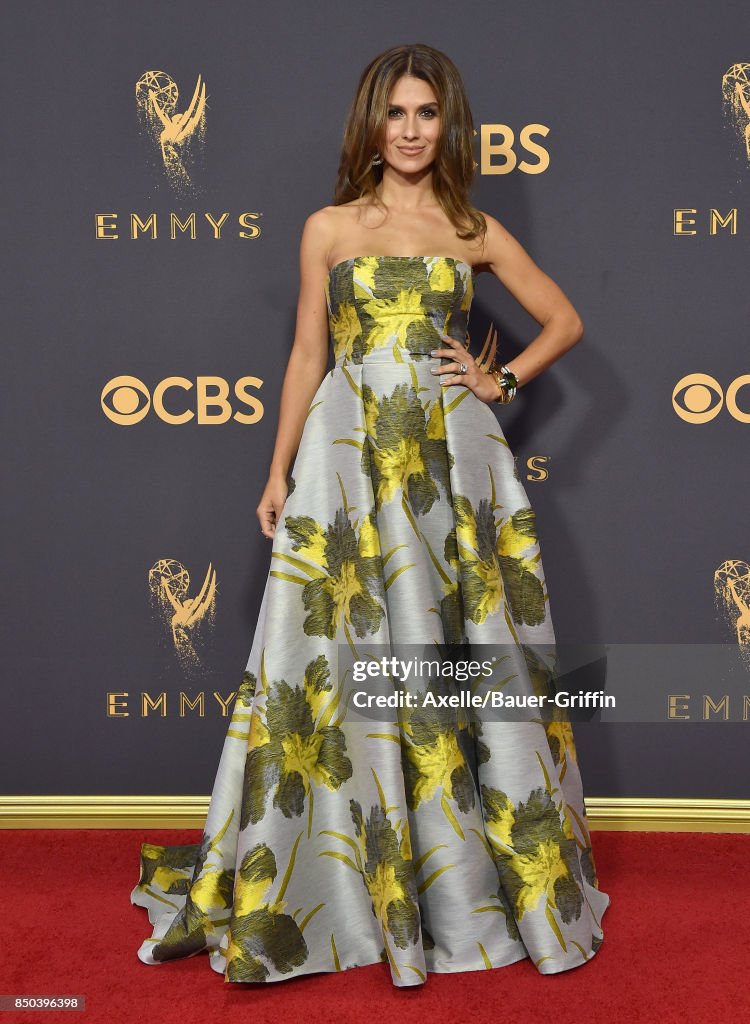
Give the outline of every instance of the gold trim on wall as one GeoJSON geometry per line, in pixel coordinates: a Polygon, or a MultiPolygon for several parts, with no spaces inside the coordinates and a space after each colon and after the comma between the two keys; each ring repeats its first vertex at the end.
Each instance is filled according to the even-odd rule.
{"type": "MultiPolygon", "coordinates": [[[[210,797],[204,796],[8,796],[0,797],[0,829],[84,829],[97,828],[120,829],[201,829],[205,822],[210,797]]],[[[585,801],[591,831],[640,831],[750,833],[750,800],[740,799],[626,797],[618,798],[588,797],[585,801]]]]}
{"type": "Polygon", "coordinates": [[[591,831],[610,831],[710,832],[750,834],[750,800],[744,799],[682,798],[663,798],[627,797],[623,798],[592,797],[584,799],[591,831]]]}

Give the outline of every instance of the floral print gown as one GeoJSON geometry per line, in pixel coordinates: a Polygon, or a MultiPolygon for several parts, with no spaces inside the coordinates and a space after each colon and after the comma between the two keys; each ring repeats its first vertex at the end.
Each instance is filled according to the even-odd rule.
{"type": "Polygon", "coordinates": [[[347,695],[353,684],[336,670],[342,648],[365,658],[392,645],[509,644],[519,652],[554,640],[533,511],[494,413],[464,385],[443,387],[431,368],[442,361],[430,355],[444,333],[465,343],[474,288],[471,266],[454,258],[377,256],[348,259],[332,267],[325,285],[335,362],[311,401],[277,531],[249,660],[238,686],[200,844],[173,846],[141,844],[139,877],[130,901],[147,909],[153,932],[137,951],[143,963],[158,964],[207,951],[211,967],[229,982],[271,982],[314,972],[339,971],[383,961],[395,986],[422,985],[428,973],[494,969],[528,957],[543,975],[564,971],[591,960],[603,941],[601,921],[610,897],[599,889],[571,726],[563,721],[448,721],[428,707],[383,711],[380,721],[350,715],[347,695]]]}

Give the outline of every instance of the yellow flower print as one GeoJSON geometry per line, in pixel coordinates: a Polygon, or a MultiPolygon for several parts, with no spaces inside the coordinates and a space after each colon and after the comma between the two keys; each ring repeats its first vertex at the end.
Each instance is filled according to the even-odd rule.
{"type": "Polygon", "coordinates": [[[514,809],[512,803],[509,801],[507,806],[498,813],[497,817],[487,821],[485,826],[488,837],[491,842],[502,844],[505,846],[510,846],[510,842],[511,830],[514,823],[514,809]]]}
{"type": "Polygon", "coordinates": [[[536,550],[537,538],[535,527],[535,515],[531,509],[526,509],[518,512],[504,522],[500,528],[497,545],[498,554],[520,559],[529,551],[536,550]]]}
{"type": "Polygon", "coordinates": [[[318,784],[326,784],[326,774],[320,770],[318,763],[323,735],[320,731],[308,736],[303,736],[298,733],[291,733],[282,737],[281,742],[283,753],[283,760],[281,766],[281,770],[284,775],[290,775],[295,772],[301,779],[305,794],[309,794],[311,778],[318,784]]]}
{"type": "Polygon", "coordinates": [[[503,605],[505,594],[500,570],[496,562],[488,562],[476,561],[472,566],[473,575],[481,581],[472,613],[472,620],[479,624],[483,623],[489,615],[496,613],[503,605]]]}
{"type": "Polygon", "coordinates": [[[347,624],[351,624],[351,605],[354,599],[363,592],[363,588],[357,576],[357,567],[351,559],[343,559],[338,575],[329,578],[323,583],[323,588],[330,597],[330,611],[329,628],[325,635],[335,636],[339,623],[343,619],[347,624]]]}
{"type": "MultiPolygon", "coordinates": [[[[153,873],[152,880],[153,885],[165,892],[170,892],[172,885],[178,885],[185,880],[185,873],[165,864],[160,864],[153,873]]],[[[161,848],[155,847],[153,848],[161,854],[161,848]]]]}
{"type": "Polygon", "coordinates": [[[419,772],[419,778],[413,789],[414,800],[416,805],[432,799],[438,787],[442,787],[447,797],[453,800],[452,775],[455,770],[465,765],[465,758],[459,747],[455,733],[451,731],[443,731],[438,734],[434,743],[430,745],[408,746],[407,755],[419,772]]]}
{"type": "Polygon", "coordinates": [[[321,851],[320,856],[333,857],[361,875],[370,896],[373,914],[380,926],[386,955],[392,967],[398,972],[389,943],[390,936],[400,949],[405,949],[417,942],[420,936],[420,920],[415,868],[411,862],[411,849],[407,821],[403,822],[401,840],[387,815],[384,807],[385,797],[376,775],[381,804],[372,806],[370,815],[365,819],[361,806],[355,799],[350,799],[350,811],[356,829],[354,840],[341,831],[325,830],[325,834],[344,842],[347,848],[345,853],[335,849],[321,851]]]}
{"type": "MultiPolygon", "coordinates": [[[[501,831],[503,847],[492,845],[504,890],[510,900],[516,919],[520,921],[524,913],[535,910],[542,896],[545,901],[545,917],[561,944],[565,948],[558,924],[552,913],[553,908],[558,911],[563,922],[568,923],[579,918],[583,907],[582,872],[575,840],[569,837],[560,811],[547,791],[540,787],[531,792],[526,802],[519,803],[515,809],[512,824],[505,815],[509,801],[505,793],[482,786],[485,820],[501,831]]],[[[488,828],[488,838],[493,839],[488,828]]]]}
{"type": "Polygon", "coordinates": [[[347,641],[351,644],[350,626],[361,637],[377,631],[384,615],[381,599],[384,595],[382,559],[374,525],[374,510],[370,510],[361,521],[359,535],[345,508],[341,506],[326,530],[310,516],[286,516],[284,526],[294,552],[304,553],[313,564],[307,565],[303,560],[280,549],[272,551],[272,557],[290,563],[299,573],[295,574],[272,569],[270,575],[303,586],[302,601],[308,614],[302,627],[308,636],[324,636],[334,640],[342,621],[347,641]]]}
{"type": "Polygon", "coordinates": [[[411,325],[422,322],[429,324],[420,291],[416,288],[400,289],[395,299],[383,298],[374,298],[364,304],[364,309],[373,319],[374,325],[368,332],[366,341],[368,350],[383,348],[392,342],[395,349],[399,349],[405,346],[408,331],[411,325]]]}
{"type": "MultiPolygon", "coordinates": [[[[426,703],[422,694],[414,711],[403,711],[401,744],[402,750],[402,762],[408,807],[416,811],[422,803],[432,801],[439,793],[441,809],[457,835],[464,841],[465,835],[455,814],[452,801],[464,815],[476,804],[476,792],[474,779],[468,763],[467,750],[474,742],[460,714],[445,721],[445,715],[426,703]]],[[[431,680],[427,691],[436,696],[445,692],[444,682],[431,680]]]]}
{"type": "Polygon", "coordinates": [[[403,821],[401,838],[399,846],[399,851],[404,861],[408,861],[412,860],[412,850],[410,836],[410,830],[408,818],[403,821]]]}
{"type": "MultiPolygon", "coordinates": [[[[536,560],[525,556],[530,553],[537,554],[534,514],[530,508],[522,508],[506,519],[499,530],[493,511],[499,506],[488,498],[480,498],[475,509],[467,496],[455,495],[454,500],[456,515],[455,533],[458,558],[463,561],[466,571],[463,595],[465,616],[478,624],[484,623],[487,616],[508,608],[515,622],[536,625],[546,620],[545,589],[535,571],[536,560]]],[[[506,621],[510,626],[510,618],[506,610],[506,621]]]]}
{"type": "Polygon", "coordinates": [[[354,344],[362,335],[361,325],[354,304],[341,301],[335,314],[332,314],[329,321],[335,356],[337,361],[345,358],[347,362],[352,360],[354,344]]]}
{"type": "Polygon", "coordinates": [[[441,258],[434,262],[429,276],[429,285],[431,290],[436,291],[452,291],[454,287],[454,272],[453,265],[446,260],[441,258]]]}
{"type": "Polygon", "coordinates": [[[468,312],[470,309],[474,294],[474,286],[472,269],[462,266],[456,268],[456,272],[461,278],[465,286],[464,293],[460,305],[460,310],[468,312]]]}
{"type": "Polygon", "coordinates": [[[233,908],[235,916],[243,916],[257,910],[262,903],[265,896],[273,881],[272,877],[268,876],[248,880],[236,885],[236,889],[233,904],[233,908]]]}
{"type": "Polygon", "coordinates": [[[445,422],[442,404],[438,401],[434,401],[430,409],[426,429],[427,438],[434,440],[446,440],[445,422]]]}
{"type": "Polygon", "coordinates": [[[423,476],[425,472],[425,465],[421,457],[421,450],[418,440],[413,437],[401,437],[395,447],[374,450],[371,455],[377,466],[380,476],[378,483],[377,498],[378,505],[390,501],[400,491],[407,491],[411,476],[423,476]]]}
{"type": "Polygon", "coordinates": [[[288,517],[285,522],[286,529],[294,537],[294,549],[302,558],[307,559],[324,568],[326,567],[326,551],[327,539],[321,524],[308,516],[300,516],[293,519],[288,517]]]}
{"type": "Polygon", "coordinates": [[[456,494],[454,503],[456,514],[456,536],[458,544],[465,549],[464,554],[473,555],[478,549],[476,518],[469,500],[456,494]]]}
{"type": "Polygon", "coordinates": [[[365,820],[360,804],[351,799],[350,807],[359,847],[357,863],[371,898],[373,913],[381,925],[383,937],[388,952],[387,935],[392,935],[398,947],[405,948],[417,941],[419,934],[419,916],[416,885],[411,860],[411,848],[407,841],[408,850],[399,847],[397,834],[382,806],[373,805],[369,816],[365,820]]]}
{"type": "Polygon", "coordinates": [[[292,917],[282,912],[285,905],[279,895],[273,903],[267,903],[267,893],[277,875],[277,867],[274,852],[265,844],[258,844],[246,853],[238,869],[230,925],[220,944],[226,958],[225,979],[234,982],[265,981],[269,975],[269,962],[280,973],[285,974],[302,965],[310,954],[300,927],[292,917]]]}
{"type": "Polygon", "coordinates": [[[379,407],[377,399],[371,388],[365,386],[362,397],[364,410],[365,425],[369,437],[376,437],[377,425],[379,414],[379,407]]]}
{"type": "Polygon", "coordinates": [[[552,721],[545,723],[546,733],[550,743],[555,763],[559,764],[567,759],[568,753],[573,760],[577,761],[577,753],[571,723],[567,720],[552,721]]]}
{"type": "Polygon", "coordinates": [[[567,839],[575,839],[575,833],[568,806],[564,804],[563,811],[563,833],[567,839]]]}
{"type": "Polygon", "coordinates": [[[359,553],[362,558],[378,557],[381,553],[379,538],[379,534],[372,515],[368,513],[364,518],[360,527],[360,533],[358,545],[359,553]]]}
{"type": "MultiPolygon", "coordinates": [[[[313,721],[322,724],[321,713],[333,696],[333,685],[330,678],[330,668],[324,655],[320,655],[315,659],[309,662],[305,670],[303,682],[304,696],[306,702],[309,707],[313,721]]],[[[327,722],[330,716],[326,717],[327,722]]]]}
{"type": "Polygon", "coordinates": [[[437,484],[441,484],[446,494],[449,490],[449,473],[453,457],[447,452],[443,416],[439,403],[434,403],[429,413],[425,411],[415,387],[402,383],[378,398],[368,384],[363,386],[363,397],[368,435],[366,445],[367,472],[371,473],[375,495],[375,514],[384,505],[400,497],[405,512],[415,530],[414,515],[425,515],[441,497],[437,484]]]}
{"type": "Polygon", "coordinates": [[[387,915],[388,907],[392,902],[405,900],[406,892],[402,884],[398,881],[394,865],[383,862],[378,862],[372,875],[366,875],[366,883],[370,893],[376,917],[380,920],[381,924],[387,926],[387,915]]]}
{"type": "Polygon", "coordinates": [[[375,275],[381,266],[379,257],[365,257],[356,261],[354,275],[355,273],[355,294],[360,295],[364,294],[368,295],[375,292],[376,288],[375,275]],[[363,286],[369,291],[363,292],[363,286]]]}
{"type": "Polygon", "coordinates": [[[201,843],[169,847],[144,844],[141,857],[142,871],[139,886],[146,893],[159,898],[161,902],[171,903],[171,897],[184,894],[184,901],[161,938],[150,947],[155,962],[161,962],[191,954],[206,946],[208,936],[220,933],[226,909],[231,906],[235,870],[223,866],[225,862],[220,850],[219,845],[233,817],[233,810],[221,829],[213,837],[204,830],[201,843]],[[207,864],[210,856],[218,857],[217,864],[207,864]]]}
{"type": "Polygon", "coordinates": [[[254,708],[251,714],[250,727],[248,739],[248,747],[253,748],[258,747],[268,743],[270,738],[268,730],[257,708],[254,708]]]}
{"type": "Polygon", "coordinates": [[[269,686],[264,715],[268,741],[260,746],[249,746],[246,765],[247,782],[243,797],[240,828],[244,829],[248,823],[256,824],[265,816],[268,794],[273,791],[273,804],[288,818],[301,815],[306,802],[310,799],[308,827],[311,826],[313,785],[336,790],[352,775],[352,763],[346,755],[345,737],[340,728],[325,724],[325,715],[320,714],[333,693],[328,662],[323,654],[307,664],[302,686],[291,687],[283,678],[269,686]]]}
{"type": "Polygon", "coordinates": [[[491,844],[500,844],[500,846],[494,845],[496,853],[509,852],[501,848],[512,848],[511,835],[513,826],[515,822],[515,807],[507,795],[500,790],[483,785],[482,791],[483,814],[485,822],[485,831],[491,844]]]}
{"type": "Polygon", "coordinates": [[[516,911],[519,921],[526,911],[535,909],[541,896],[545,896],[551,905],[556,907],[555,883],[569,876],[569,871],[562,857],[559,845],[551,839],[547,839],[540,843],[534,854],[510,857],[509,866],[519,877],[521,882],[516,901],[516,911]]]}
{"type": "Polygon", "coordinates": [[[227,897],[225,885],[226,871],[221,869],[205,870],[191,886],[190,891],[190,897],[194,905],[206,915],[210,910],[220,909],[227,906],[227,897]]]}

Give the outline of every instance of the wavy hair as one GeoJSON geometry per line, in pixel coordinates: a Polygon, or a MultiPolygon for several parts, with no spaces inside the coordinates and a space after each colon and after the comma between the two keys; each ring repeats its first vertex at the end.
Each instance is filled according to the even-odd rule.
{"type": "Polygon", "coordinates": [[[382,179],[384,164],[374,165],[370,162],[375,152],[381,150],[386,128],[389,96],[398,79],[404,75],[420,78],[431,86],[438,100],[441,116],[437,153],[432,169],[433,192],[461,239],[472,239],[485,234],[487,226],[483,215],[469,200],[468,193],[474,179],[475,169],[472,148],[474,124],[464,85],[458,70],[447,55],[428,45],[410,44],[393,47],[376,56],[363,71],[345,125],[333,205],[340,205],[362,197],[376,205],[381,204],[374,189],[382,179]]]}

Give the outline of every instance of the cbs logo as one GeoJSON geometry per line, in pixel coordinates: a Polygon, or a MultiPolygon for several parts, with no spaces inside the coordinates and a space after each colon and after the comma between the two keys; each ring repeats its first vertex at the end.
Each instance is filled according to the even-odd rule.
{"type": "Polygon", "coordinates": [[[510,126],[501,123],[493,124],[481,124],[480,147],[480,171],[481,175],[500,174],[508,174],[515,169],[528,174],[540,174],[548,169],[550,161],[549,152],[535,140],[535,136],[546,137],[550,129],[545,125],[536,123],[523,126],[517,136],[510,126]],[[519,157],[516,151],[518,147],[536,158],[534,162],[519,157]]]}
{"type": "Polygon", "coordinates": [[[137,378],[129,375],[122,375],[109,380],[102,390],[100,399],[102,410],[109,420],[119,425],[130,426],[141,422],[152,408],[159,419],[171,425],[180,425],[195,419],[201,424],[222,424],[231,419],[243,424],[254,424],[263,417],[264,409],[262,402],[247,389],[262,387],[262,380],[253,376],[242,377],[234,384],[234,397],[253,411],[248,413],[234,410],[230,401],[230,385],[224,378],[213,376],[198,376],[194,382],[182,376],[169,377],[158,383],[151,394],[145,384],[137,378]]]}
{"type": "Polygon", "coordinates": [[[744,411],[740,408],[738,399],[741,389],[750,383],[750,374],[743,374],[732,381],[724,394],[722,387],[714,377],[703,373],[693,373],[685,376],[678,381],[674,388],[672,396],[673,407],[678,416],[687,423],[700,424],[708,422],[716,417],[725,405],[730,415],[739,422],[750,423],[750,411],[744,411]],[[683,395],[678,399],[681,391],[683,395]]]}

